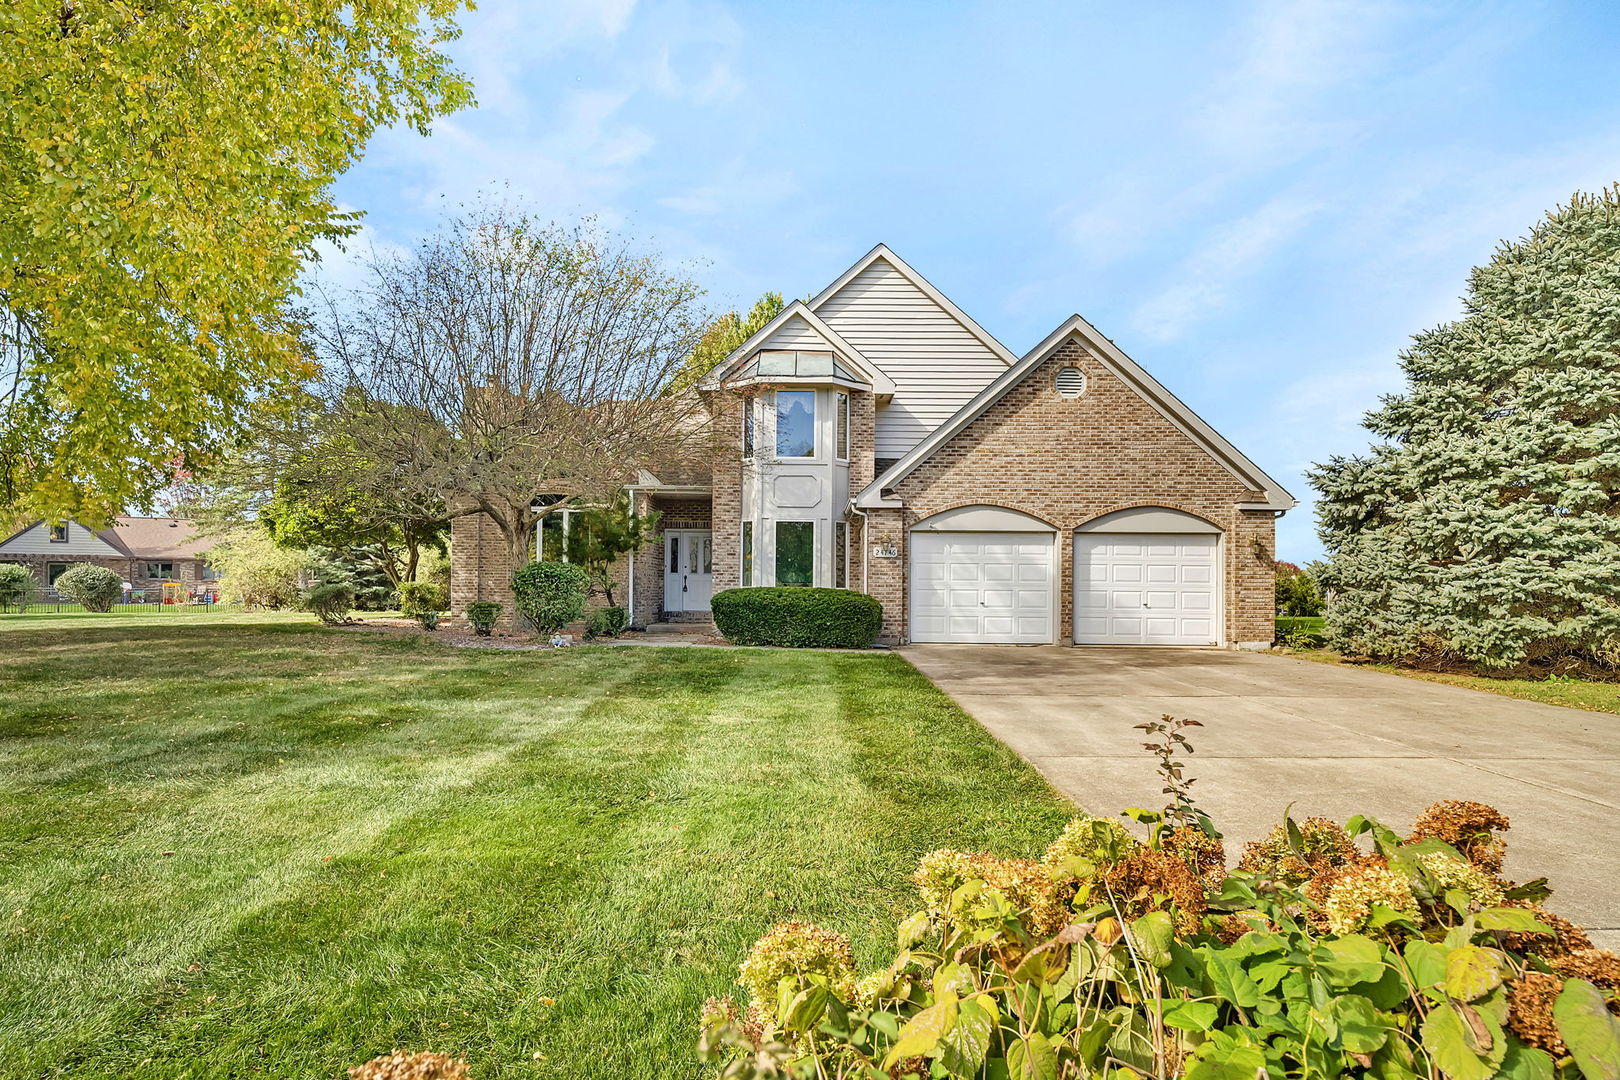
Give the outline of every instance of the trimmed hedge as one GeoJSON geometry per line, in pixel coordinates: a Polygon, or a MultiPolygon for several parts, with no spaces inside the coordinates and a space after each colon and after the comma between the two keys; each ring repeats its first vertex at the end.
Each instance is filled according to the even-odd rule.
{"type": "Polygon", "coordinates": [[[55,583],[56,592],[65,599],[81,604],[88,612],[105,613],[110,611],[113,604],[119,601],[123,593],[123,579],[113,570],[93,564],[82,563],[74,565],[62,573],[55,583]]]}
{"type": "Polygon", "coordinates": [[[714,595],[710,604],[719,633],[734,644],[816,648],[867,648],[874,642],[881,628],[882,608],[877,599],[859,592],[827,588],[777,586],[730,589],[714,595]]]}
{"type": "Polygon", "coordinates": [[[627,612],[622,607],[614,606],[591,611],[586,618],[585,637],[588,641],[603,637],[616,637],[626,629],[629,623],[627,612]]]}

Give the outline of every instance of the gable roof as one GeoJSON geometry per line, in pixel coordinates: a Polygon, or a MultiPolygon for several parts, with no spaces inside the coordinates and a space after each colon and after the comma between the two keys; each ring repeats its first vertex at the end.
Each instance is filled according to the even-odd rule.
{"type": "Polygon", "coordinates": [[[726,360],[701,381],[699,388],[705,390],[715,390],[757,349],[792,319],[801,319],[848,360],[871,385],[875,394],[893,394],[895,390],[893,380],[828,325],[804,301],[796,300],[729,354],[726,360]]]}
{"type": "Polygon", "coordinates": [[[883,491],[893,486],[979,417],[1072,335],[1079,338],[1103,365],[1246,486],[1263,493],[1261,501],[1239,504],[1242,508],[1287,511],[1298,504],[1294,497],[1080,316],[1075,313],[1046,338],[858,494],[854,503],[859,509],[898,505],[883,498],[883,491]]]}
{"type": "MultiPolygon", "coordinates": [[[[129,558],[197,558],[217,544],[213,539],[201,536],[190,520],[164,517],[126,517],[115,518],[112,527],[93,529],[78,525],[119,554],[129,558]]],[[[31,523],[0,542],[0,549],[47,523],[42,518],[31,523]]],[[[79,524],[69,521],[70,526],[79,524]]]]}
{"type": "Polygon", "coordinates": [[[931,283],[884,244],[880,242],[807,303],[811,310],[818,309],[870,266],[880,260],[886,262],[921,291],[1006,364],[1012,365],[1017,358],[1009,350],[960,309],[931,283]]]}

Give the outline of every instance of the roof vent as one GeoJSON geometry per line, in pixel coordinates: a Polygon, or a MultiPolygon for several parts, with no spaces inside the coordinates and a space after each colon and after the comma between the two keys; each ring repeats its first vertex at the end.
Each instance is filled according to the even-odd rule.
{"type": "Polygon", "coordinates": [[[1079,367],[1067,366],[1058,371],[1055,378],[1055,388],[1062,397],[1073,399],[1082,395],[1086,387],[1086,377],[1079,367]]]}

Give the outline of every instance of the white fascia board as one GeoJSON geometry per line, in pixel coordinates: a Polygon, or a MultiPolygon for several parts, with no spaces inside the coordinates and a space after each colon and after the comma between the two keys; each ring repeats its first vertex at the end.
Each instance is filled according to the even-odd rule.
{"type": "Polygon", "coordinates": [[[879,243],[828,286],[808,302],[809,309],[815,310],[879,258],[886,261],[996,355],[1004,364],[1011,365],[1018,359],[1001,343],[964,312],[930,282],[884,244],[879,243]]]}
{"type": "Polygon", "coordinates": [[[1182,432],[1208,452],[1239,481],[1266,494],[1264,501],[1239,504],[1242,508],[1287,511],[1298,503],[1285,489],[1239,451],[1079,315],[1074,314],[880,476],[859,493],[855,501],[859,508],[895,507],[900,503],[882,498],[882,491],[898,482],[986,411],[1072,334],[1080,337],[1099,360],[1182,432]]]}
{"type": "Polygon", "coordinates": [[[796,300],[730,354],[727,359],[699,384],[699,390],[712,391],[720,389],[729,374],[745,361],[771,336],[791,319],[796,317],[804,320],[868,379],[872,392],[881,395],[891,395],[896,391],[892,379],[816,315],[803,301],[796,300]]]}

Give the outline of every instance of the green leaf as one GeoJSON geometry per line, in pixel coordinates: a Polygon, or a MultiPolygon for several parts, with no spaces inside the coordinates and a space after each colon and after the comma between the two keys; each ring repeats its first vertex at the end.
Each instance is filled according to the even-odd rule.
{"type": "Polygon", "coordinates": [[[995,1018],[989,1010],[972,1000],[960,1003],[956,1023],[940,1042],[938,1060],[952,1074],[961,1077],[976,1077],[982,1069],[996,1024],[995,1018]]]}
{"type": "Polygon", "coordinates": [[[1403,955],[1415,985],[1424,990],[1431,990],[1444,984],[1446,976],[1446,958],[1448,950],[1441,946],[1422,940],[1411,940],[1404,946],[1403,955]]]}
{"type": "Polygon", "coordinates": [[[1508,931],[1518,933],[1536,933],[1551,934],[1554,930],[1536,919],[1532,912],[1524,908],[1506,907],[1484,909],[1475,915],[1476,925],[1485,930],[1508,931]]]}
{"type": "Polygon", "coordinates": [[[1554,1063],[1550,1055],[1541,1050],[1516,1043],[1510,1045],[1505,1055],[1498,1074],[1500,1080],[1555,1080],[1554,1063]]]}
{"type": "Polygon", "coordinates": [[[1498,951],[1472,945],[1462,945],[1452,950],[1446,959],[1444,987],[1449,996],[1461,1001],[1471,1001],[1483,996],[1502,983],[1504,974],[1503,955],[1498,951]]]}
{"type": "Polygon", "coordinates": [[[1339,1029],[1339,1042],[1346,1051],[1359,1054],[1373,1054],[1385,1044],[1392,1029],[1390,1023],[1382,1017],[1367,998],[1359,995],[1341,995],[1330,1003],[1328,1014],[1339,1029]]]}
{"type": "Polygon", "coordinates": [[[884,1059],[885,1069],[901,1059],[929,1054],[955,1025],[958,1012],[958,1000],[956,994],[946,991],[935,1004],[918,1012],[900,1030],[898,1038],[884,1059]]]}
{"type": "Polygon", "coordinates": [[[794,997],[783,1015],[783,1026],[790,1031],[808,1031],[818,1023],[825,1012],[830,994],[825,986],[813,985],[800,992],[794,997]]]}
{"type": "Polygon", "coordinates": [[[1432,1009],[1421,1027],[1423,1045],[1436,1065],[1452,1080],[1490,1080],[1505,1053],[1505,1037],[1494,1021],[1462,1006],[1450,1004],[1432,1009]]]}
{"type": "Polygon", "coordinates": [[[1056,1080],[1058,1063],[1056,1050],[1046,1037],[1038,1033],[1032,1033],[1013,1042],[1008,1048],[1007,1061],[1011,1080],[1056,1080]]]}
{"type": "Polygon", "coordinates": [[[1568,979],[1554,1005],[1553,1016],[1560,1036],[1569,1048],[1586,1080],[1615,1080],[1620,1077],[1620,1021],[1607,1011],[1604,994],[1586,980],[1568,979]]]}
{"type": "Polygon", "coordinates": [[[1343,987],[1363,982],[1374,982],[1382,977],[1384,970],[1384,949],[1378,942],[1361,935],[1348,935],[1319,943],[1316,953],[1317,965],[1333,985],[1343,987]]]}
{"type": "Polygon", "coordinates": [[[1261,989],[1245,969],[1224,950],[1217,950],[1210,954],[1208,968],[1209,977],[1217,994],[1222,998],[1242,1008],[1248,1009],[1257,1006],[1261,999],[1261,989]]]}
{"type": "Polygon", "coordinates": [[[1171,960],[1170,948],[1175,936],[1170,915],[1162,911],[1153,911],[1130,923],[1130,940],[1137,954],[1154,967],[1162,969],[1168,966],[1171,960]]]}
{"type": "Polygon", "coordinates": [[[1214,1027],[1219,1014],[1219,1007],[1214,1002],[1182,1000],[1178,999],[1164,1003],[1162,1010],[1163,1021],[1166,1025],[1184,1030],[1195,1031],[1207,1031],[1214,1027]]]}

